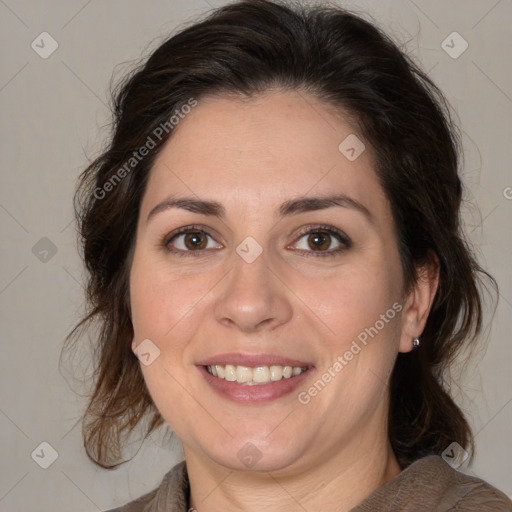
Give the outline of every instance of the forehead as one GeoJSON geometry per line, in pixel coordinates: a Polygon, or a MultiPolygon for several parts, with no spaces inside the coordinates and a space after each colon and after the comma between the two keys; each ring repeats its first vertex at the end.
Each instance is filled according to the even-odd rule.
{"type": "Polygon", "coordinates": [[[322,194],[343,193],[376,208],[386,208],[386,200],[376,177],[371,150],[349,123],[328,105],[305,93],[296,92],[270,92],[250,98],[228,97],[208,97],[200,99],[195,107],[175,127],[171,137],[157,158],[151,173],[143,208],[170,195],[181,195],[230,200],[239,204],[249,201],[262,207],[286,201],[290,197],[322,194]]]}

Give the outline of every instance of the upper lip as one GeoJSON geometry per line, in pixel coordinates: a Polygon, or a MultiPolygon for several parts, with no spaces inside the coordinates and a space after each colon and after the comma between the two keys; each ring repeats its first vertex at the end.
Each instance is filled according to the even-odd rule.
{"type": "Polygon", "coordinates": [[[267,366],[276,365],[298,367],[309,367],[313,365],[311,363],[294,359],[284,356],[273,354],[255,354],[225,353],[212,356],[198,362],[197,365],[202,366],[221,365],[248,366],[246,367],[267,366]]]}

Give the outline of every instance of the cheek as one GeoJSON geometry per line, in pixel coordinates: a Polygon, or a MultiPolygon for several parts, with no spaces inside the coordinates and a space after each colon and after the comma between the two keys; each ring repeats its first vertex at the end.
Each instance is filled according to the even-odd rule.
{"type": "Polygon", "coordinates": [[[324,395],[325,403],[332,404],[339,414],[346,414],[347,407],[360,415],[364,414],[364,407],[376,406],[385,390],[398,350],[401,310],[401,266],[389,257],[379,257],[379,252],[375,251],[373,256],[348,267],[346,272],[342,270],[313,286],[311,280],[303,281],[301,294],[307,298],[308,306],[316,313],[325,333],[324,342],[327,353],[320,376],[323,381],[328,381],[331,377],[322,372],[330,372],[335,375],[330,391],[324,395]],[[335,361],[338,365],[333,368],[335,361]]]}
{"type": "MultiPolygon", "coordinates": [[[[355,273],[329,280],[329,289],[323,294],[310,292],[309,299],[315,304],[322,322],[329,327],[330,333],[323,338],[328,355],[318,376],[319,380],[326,384],[325,391],[320,392],[315,407],[325,412],[334,429],[344,425],[347,429],[352,428],[356,419],[366,418],[381,405],[398,350],[401,311],[399,279],[392,282],[386,273],[378,280],[378,274],[355,273]]],[[[323,384],[319,383],[318,389],[323,389],[323,384]]]]}
{"type": "Polygon", "coordinates": [[[190,396],[196,396],[197,392],[190,381],[189,357],[187,357],[187,347],[200,324],[206,302],[203,297],[211,285],[206,286],[206,276],[190,276],[177,278],[157,261],[148,255],[141,254],[141,258],[134,258],[130,280],[130,293],[132,308],[132,319],[135,341],[139,343],[148,338],[160,349],[159,356],[148,366],[141,364],[141,369],[148,389],[158,409],[168,424],[179,432],[185,431],[179,420],[182,416],[186,418],[191,416],[194,410],[194,403],[190,396]],[[176,410],[180,411],[179,415],[174,414],[176,410]]]}
{"type": "Polygon", "coordinates": [[[396,323],[396,310],[392,309],[387,316],[386,312],[396,303],[400,301],[400,274],[389,269],[385,269],[378,265],[362,265],[358,267],[352,267],[346,271],[341,270],[327,278],[317,280],[300,278],[295,285],[299,296],[306,297],[305,303],[314,312],[325,327],[324,331],[330,333],[329,338],[335,338],[341,349],[348,342],[378,323],[378,330],[389,330],[388,326],[396,323]],[[386,329],[382,329],[381,315],[385,315],[386,329]]]}
{"type": "Polygon", "coordinates": [[[170,270],[165,264],[150,255],[141,254],[140,258],[135,258],[130,278],[130,295],[132,310],[132,321],[136,340],[139,342],[146,338],[153,340],[161,349],[171,356],[183,348],[198,327],[208,301],[208,296],[216,281],[216,276],[208,273],[189,275],[178,275],[170,270]]]}

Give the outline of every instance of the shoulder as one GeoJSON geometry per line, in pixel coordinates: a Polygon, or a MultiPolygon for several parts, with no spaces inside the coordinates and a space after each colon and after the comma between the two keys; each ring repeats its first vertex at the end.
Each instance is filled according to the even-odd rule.
{"type": "Polygon", "coordinates": [[[353,512],[367,512],[377,510],[391,510],[395,512],[430,512],[434,511],[445,512],[512,512],[512,501],[503,493],[486,482],[476,477],[465,474],[454,469],[439,456],[428,456],[415,461],[392,480],[375,491],[353,510],[353,512]]]}
{"type": "Polygon", "coordinates": [[[448,506],[452,506],[454,510],[462,512],[468,512],[477,510],[481,512],[495,511],[512,512],[512,502],[504,493],[478,477],[465,474],[454,469],[440,457],[438,456],[428,458],[433,466],[442,468],[447,484],[444,488],[445,494],[442,500],[448,506]]]}
{"type": "Polygon", "coordinates": [[[120,507],[114,509],[110,509],[105,512],[145,512],[148,506],[150,505],[158,491],[158,488],[120,507]]]}
{"type": "Polygon", "coordinates": [[[173,467],[164,477],[161,483],[157,488],[122,506],[117,508],[108,510],[107,512],[187,512],[188,508],[188,503],[189,485],[185,462],[183,461],[173,467]]]}
{"type": "Polygon", "coordinates": [[[512,512],[512,501],[502,492],[483,480],[475,477],[456,472],[458,477],[458,484],[462,490],[460,499],[457,500],[455,510],[462,512],[468,512],[476,510],[480,512],[491,512],[495,511],[512,512]]]}

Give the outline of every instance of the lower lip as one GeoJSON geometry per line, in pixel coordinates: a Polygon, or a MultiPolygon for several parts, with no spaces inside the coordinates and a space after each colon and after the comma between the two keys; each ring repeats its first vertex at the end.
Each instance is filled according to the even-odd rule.
{"type": "Polygon", "coordinates": [[[252,403],[267,402],[275,400],[287,395],[300,386],[309,375],[313,368],[309,368],[300,375],[271,382],[267,384],[244,385],[213,376],[207,370],[204,366],[198,366],[199,369],[206,381],[215,391],[224,397],[236,402],[252,403]]]}

